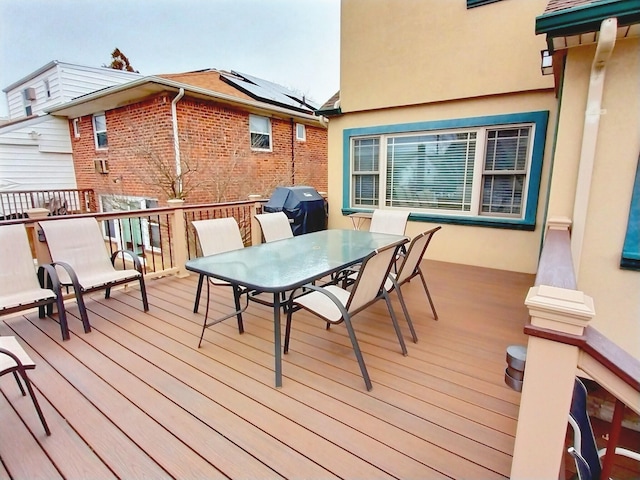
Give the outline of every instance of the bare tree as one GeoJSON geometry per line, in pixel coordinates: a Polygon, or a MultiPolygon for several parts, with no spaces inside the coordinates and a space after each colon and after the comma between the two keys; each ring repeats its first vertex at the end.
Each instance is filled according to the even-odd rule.
{"type": "Polygon", "coordinates": [[[129,60],[127,56],[125,55],[116,47],[111,54],[112,60],[109,65],[103,65],[103,67],[117,70],[121,70],[131,72],[140,73],[132,67],[129,60]]]}

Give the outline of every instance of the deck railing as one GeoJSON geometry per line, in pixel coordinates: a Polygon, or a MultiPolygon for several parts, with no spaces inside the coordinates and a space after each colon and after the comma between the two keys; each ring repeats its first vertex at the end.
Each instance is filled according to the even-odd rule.
{"type": "Polygon", "coordinates": [[[536,284],[530,291],[525,302],[529,308],[531,320],[525,331],[529,336],[525,371],[512,466],[511,478],[558,478],[561,466],[569,412],[575,375],[589,376],[617,398],[616,406],[603,467],[603,478],[607,478],[613,465],[615,447],[620,430],[624,410],[627,406],[640,415],[640,362],[588,324],[595,313],[592,299],[577,289],[571,256],[569,227],[571,223],[568,219],[550,220],[540,261],[536,284]]]}
{"type": "MultiPolygon", "coordinates": [[[[195,232],[191,224],[192,220],[228,217],[234,217],[238,222],[245,245],[252,244],[252,217],[261,211],[262,203],[251,200],[238,202],[198,205],[182,205],[171,207],[102,213],[78,214],[77,216],[84,217],[89,216],[97,219],[101,227],[107,248],[111,254],[118,250],[131,250],[141,259],[145,277],[156,277],[170,275],[185,275],[184,266],[186,260],[200,255],[195,232]]],[[[30,238],[34,257],[39,262],[47,262],[51,261],[44,237],[37,223],[45,221],[56,221],[52,217],[44,216],[40,218],[24,218],[1,221],[0,223],[24,223],[31,232],[30,238]]],[[[126,263],[126,257],[122,257],[121,261],[126,263]]]]}
{"type": "Polygon", "coordinates": [[[53,215],[73,213],[82,213],[97,212],[95,194],[93,189],[59,189],[55,190],[34,190],[4,191],[0,192],[0,220],[9,219],[23,218],[27,216],[27,211],[36,208],[41,208],[46,209],[53,215]]]}

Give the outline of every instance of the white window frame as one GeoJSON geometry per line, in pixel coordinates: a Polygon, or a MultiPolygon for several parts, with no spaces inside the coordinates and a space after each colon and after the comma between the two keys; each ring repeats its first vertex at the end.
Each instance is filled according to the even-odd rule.
{"type": "Polygon", "coordinates": [[[296,123],[296,140],[303,142],[306,141],[306,124],[296,123]]]}
{"type": "Polygon", "coordinates": [[[272,138],[272,130],[271,119],[267,117],[249,114],[249,122],[250,144],[252,150],[257,151],[266,151],[271,152],[273,143],[272,138]],[[266,147],[257,146],[253,136],[256,135],[265,136],[268,141],[268,146],[266,147]],[[266,126],[262,128],[256,126],[256,122],[262,122],[266,122],[266,126]]]}
{"type": "MultiPolygon", "coordinates": [[[[547,111],[540,111],[480,117],[345,129],[343,133],[345,153],[344,174],[346,181],[343,185],[343,213],[347,214],[379,208],[411,210],[411,220],[480,225],[529,230],[535,229],[547,125],[549,115],[547,111]],[[429,149],[429,136],[450,134],[473,132],[476,144],[474,149],[468,150],[466,154],[455,154],[451,159],[468,164],[471,170],[466,170],[473,180],[458,184],[471,188],[461,192],[459,188],[449,199],[445,195],[442,201],[445,188],[430,201],[432,191],[439,185],[445,186],[457,185],[458,168],[443,171],[453,174],[454,182],[428,185],[429,179],[437,178],[438,173],[432,174],[427,171],[423,177],[409,175],[413,182],[407,194],[390,191],[387,199],[387,171],[397,174],[400,170],[387,165],[392,157],[387,158],[390,138],[416,137],[416,146],[424,141],[429,149]],[[495,158],[503,160],[501,168],[510,170],[485,171],[486,133],[493,130],[513,130],[514,136],[500,137],[507,147],[518,153],[517,159],[526,158],[526,167],[523,171],[521,162],[512,167],[503,161],[511,157],[502,155],[495,158]],[[505,182],[505,188],[493,191],[492,198],[502,200],[492,212],[482,206],[483,185],[491,185],[490,180],[508,172],[511,182],[505,182]],[[378,166],[376,172],[355,172],[354,141],[376,139],[379,143],[377,154],[365,151],[360,153],[360,167],[378,166]],[[367,182],[356,184],[355,179],[359,175],[377,175],[378,179],[372,188],[367,182]],[[523,145],[520,128],[528,129],[526,153],[513,145],[523,145]],[[357,202],[355,187],[360,186],[364,204],[357,202]],[[416,184],[416,178],[424,178],[426,189],[419,189],[422,184],[416,184]],[[510,209],[513,204],[521,206],[519,211],[510,209]],[[368,201],[369,194],[373,194],[374,202],[368,201]],[[416,191],[415,197],[409,194],[416,191]]],[[[407,161],[410,166],[414,155],[409,149],[409,155],[402,159],[402,151],[392,151],[395,161],[407,161]]],[[[458,147],[469,140],[451,136],[458,147]]],[[[398,189],[399,182],[397,178],[389,178],[389,185],[398,189]]],[[[430,145],[440,145],[446,142],[438,140],[430,145]]],[[[425,161],[435,155],[426,153],[424,157],[425,161]]],[[[427,163],[414,163],[419,169],[427,163]]],[[[446,161],[446,157],[441,157],[440,162],[446,161]]],[[[394,142],[401,147],[403,142],[394,142]]]]}
{"type": "Polygon", "coordinates": [[[80,118],[74,118],[72,121],[73,130],[74,136],[74,138],[80,138],[80,118]]]}
{"type": "Polygon", "coordinates": [[[107,131],[106,114],[103,112],[100,113],[97,113],[92,116],[92,122],[94,133],[94,142],[96,150],[108,150],[108,140],[107,131]],[[104,135],[104,145],[100,145],[100,135],[104,135]],[[98,124],[98,119],[103,118],[104,127],[98,124]]]}
{"type": "MultiPolygon", "coordinates": [[[[123,196],[99,195],[100,209],[103,212],[123,212],[137,209],[141,210],[158,207],[158,200],[141,197],[123,196]],[[126,209],[120,207],[127,207],[126,209]]],[[[159,223],[144,217],[140,219],[140,232],[143,251],[154,253],[160,253],[162,248],[152,245],[150,232],[152,228],[160,228],[159,223]]],[[[105,240],[114,242],[119,245],[124,245],[123,236],[120,227],[120,223],[112,220],[109,220],[105,222],[113,222],[112,227],[108,232],[105,225],[103,232],[105,240]]],[[[140,261],[144,263],[144,257],[139,255],[140,261]]]]}
{"type": "Polygon", "coordinates": [[[49,79],[44,79],[44,87],[46,98],[49,99],[51,98],[51,92],[50,83],[49,79]]]}

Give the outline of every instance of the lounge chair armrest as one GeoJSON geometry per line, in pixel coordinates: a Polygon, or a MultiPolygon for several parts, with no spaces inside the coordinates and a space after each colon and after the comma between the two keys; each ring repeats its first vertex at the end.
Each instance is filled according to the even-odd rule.
{"type": "Polygon", "coordinates": [[[117,257],[121,254],[126,255],[131,258],[134,264],[134,268],[143,275],[142,264],[138,255],[134,252],[126,249],[121,249],[123,250],[118,250],[113,253],[111,257],[111,261],[115,268],[115,262],[117,257]]]}
{"type": "MultiPolygon", "coordinates": [[[[60,262],[54,262],[49,265],[56,267],[62,267],[66,272],[70,278],[75,291],[81,291],[82,289],[77,276],[73,268],[68,263],[59,261],[60,262]]],[[[57,278],[57,273],[56,276],[57,278]]]]}
{"type": "MultiPolygon", "coordinates": [[[[311,284],[307,284],[300,288],[307,290],[307,292],[301,296],[303,296],[311,291],[316,291],[328,297],[336,306],[340,311],[343,319],[349,315],[345,307],[339,299],[332,293],[325,288],[311,284]]],[[[295,289],[290,296],[289,302],[295,303],[293,296],[295,292],[295,289]]],[[[330,323],[335,323],[334,321],[330,323]]]]}
{"type": "MultiPolygon", "coordinates": [[[[630,450],[620,447],[615,447],[615,455],[623,456],[634,460],[640,462],[640,452],[630,450]]],[[[607,448],[603,448],[598,451],[598,456],[601,458],[606,454],[607,448]]]]}
{"type": "Polygon", "coordinates": [[[46,281],[45,272],[51,282],[51,288],[56,294],[60,294],[61,290],[61,285],[56,271],[54,265],[50,264],[44,264],[39,266],[38,271],[38,276],[41,288],[46,288],[46,281]]]}
{"type": "MultiPolygon", "coordinates": [[[[23,367],[23,365],[20,360],[15,354],[10,351],[3,348],[0,348],[0,354],[4,354],[8,356],[13,359],[16,363],[18,367],[23,367]]],[[[0,373],[4,373],[2,372],[0,372],[0,373]]]]}

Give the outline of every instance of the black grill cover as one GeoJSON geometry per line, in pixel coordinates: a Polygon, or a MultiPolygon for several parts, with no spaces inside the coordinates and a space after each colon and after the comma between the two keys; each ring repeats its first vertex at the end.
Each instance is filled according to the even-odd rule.
{"type": "Polygon", "coordinates": [[[294,186],[292,187],[277,187],[270,199],[264,206],[263,210],[268,213],[283,211],[290,220],[293,234],[298,235],[316,231],[327,229],[327,213],[325,200],[313,187],[303,186],[294,186]]]}

